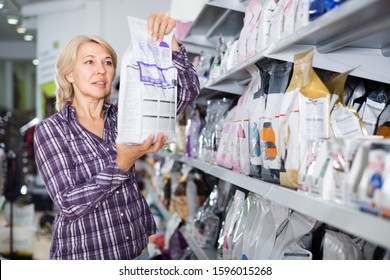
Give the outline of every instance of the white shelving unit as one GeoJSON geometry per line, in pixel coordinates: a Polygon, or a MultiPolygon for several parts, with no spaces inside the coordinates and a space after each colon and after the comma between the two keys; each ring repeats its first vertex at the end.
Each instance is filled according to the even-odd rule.
{"type": "MultiPolygon", "coordinates": [[[[390,84],[390,76],[388,72],[390,65],[390,0],[348,0],[340,6],[325,14],[294,33],[261,51],[244,61],[236,65],[216,79],[208,83],[201,93],[203,97],[214,94],[218,91],[241,95],[251,75],[245,69],[267,57],[292,62],[295,54],[300,53],[309,49],[314,49],[313,67],[339,72],[355,69],[349,75],[371,80],[390,84]]],[[[323,222],[361,237],[390,250],[390,221],[383,218],[371,215],[350,207],[315,198],[299,192],[254,178],[240,174],[216,165],[191,158],[175,155],[176,159],[193,167],[243,188],[302,213],[313,217],[323,222]]],[[[238,38],[242,25],[242,21],[247,1],[230,1],[217,0],[208,2],[184,39],[184,44],[196,45],[200,48],[213,50],[216,43],[217,33],[226,34],[227,38],[238,38]],[[231,24],[234,20],[236,16],[233,29],[231,24]]],[[[189,244],[200,259],[215,259],[215,255],[207,253],[199,247],[190,235],[185,234],[189,244]]]]}
{"type": "MultiPolygon", "coordinates": [[[[251,77],[245,69],[264,58],[268,57],[292,62],[295,54],[303,52],[309,49],[315,49],[313,64],[314,67],[338,72],[342,72],[353,69],[350,75],[381,82],[390,83],[390,75],[387,75],[387,71],[390,67],[390,19],[388,15],[390,11],[390,2],[386,0],[349,0],[340,6],[323,15],[303,28],[261,51],[230,69],[215,80],[207,84],[205,88],[216,89],[235,94],[241,94],[245,86],[241,84],[241,90],[237,85],[251,77]]],[[[195,21],[191,31],[195,34],[197,29],[195,21]]],[[[205,10],[202,14],[209,15],[205,10]]],[[[208,5],[203,9],[207,10],[208,5]]],[[[243,24],[239,21],[238,25],[243,24]]]]}
{"type": "Polygon", "coordinates": [[[204,172],[231,183],[252,192],[259,194],[264,197],[304,214],[308,215],[318,220],[351,233],[359,236],[384,247],[390,249],[390,220],[368,214],[353,208],[327,201],[322,200],[281,186],[276,184],[266,182],[259,179],[243,175],[219,166],[193,158],[189,158],[185,156],[181,156],[178,160],[181,162],[186,163],[204,172]]]}

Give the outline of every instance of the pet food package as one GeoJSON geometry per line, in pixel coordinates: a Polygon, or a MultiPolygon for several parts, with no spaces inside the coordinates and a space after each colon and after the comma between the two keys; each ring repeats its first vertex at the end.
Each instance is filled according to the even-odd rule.
{"type": "Polygon", "coordinates": [[[128,17],[128,21],[130,32],[130,43],[122,58],[121,64],[120,85],[118,100],[118,130],[117,143],[124,144],[138,144],[143,143],[152,133],[156,138],[159,133],[163,133],[168,138],[166,143],[175,143],[175,130],[177,107],[176,95],[177,71],[172,62],[172,57],[171,42],[174,31],[164,37],[164,41],[160,42],[154,41],[148,33],[146,20],[128,17]]]}
{"type": "Polygon", "coordinates": [[[302,88],[309,87],[312,81],[312,69],[313,51],[311,50],[294,56],[294,60],[293,73],[288,87],[285,92],[281,106],[279,118],[279,138],[280,160],[281,165],[280,170],[280,185],[296,189],[297,189],[298,181],[298,173],[300,166],[300,129],[300,107],[299,94],[302,88]]]}
{"type": "Polygon", "coordinates": [[[279,140],[279,117],[284,96],[284,93],[288,85],[289,81],[292,64],[288,62],[284,62],[275,64],[270,76],[268,92],[266,102],[266,108],[264,113],[264,117],[261,121],[260,138],[262,164],[261,175],[263,180],[279,184],[280,157],[279,140]]]}
{"type": "Polygon", "coordinates": [[[380,214],[383,195],[382,193],[383,185],[387,175],[385,172],[386,158],[389,157],[390,151],[390,141],[386,140],[382,140],[381,142],[371,144],[370,149],[368,155],[368,160],[367,165],[363,173],[360,183],[358,193],[358,197],[360,209],[363,211],[377,215],[380,214]]]}

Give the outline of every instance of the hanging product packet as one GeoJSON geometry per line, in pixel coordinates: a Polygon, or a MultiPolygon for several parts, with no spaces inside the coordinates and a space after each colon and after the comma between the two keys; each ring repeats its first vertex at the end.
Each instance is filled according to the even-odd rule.
{"type": "Polygon", "coordinates": [[[324,138],[330,138],[330,94],[328,89],[322,82],[314,70],[311,68],[311,80],[310,84],[302,88],[299,94],[299,134],[300,138],[299,157],[299,162],[302,163],[305,151],[307,151],[309,147],[309,141],[324,138]]]}
{"type": "Polygon", "coordinates": [[[166,143],[175,143],[175,131],[177,107],[176,98],[177,70],[172,62],[172,57],[171,42],[174,31],[164,37],[165,41],[159,42],[154,41],[148,33],[146,20],[131,17],[127,17],[130,31],[130,43],[121,60],[121,67],[120,86],[118,100],[118,130],[117,143],[126,144],[138,144],[143,143],[152,133],[156,139],[158,134],[161,133],[168,137],[166,143]]]}
{"type": "MultiPolygon", "coordinates": [[[[238,127],[238,138],[239,150],[238,155],[236,154],[233,155],[233,159],[238,158],[239,160],[239,164],[233,165],[233,169],[238,172],[240,172],[245,175],[250,175],[250,145],[251,138],[250,123],[250,117],[251,103],[253,99],[253,93],[258,91],[260,79],[259,74],[259,69],[255,64],[245,69],[251,74],[251,79],[245,90],[245,91],[238,101],[237,107],[238,109],[235,120],[238,127]]],[[[233,161],[234,164],[237,161],[233,161]]]]}
{"type": "Polygon", "coordinates": [[[270,76],[269,85],[264,116],[260,122],[261,128],[260,132],[261,144],[261,154],[262,160],[261,175],[263,180],[278,184],[280,183],[279,176],[280,169],[279,124],[279,117],[284,96],[285,91],[289,82],[292,64],[288,62],[284,62],[280,63],[276,63],[270,76]]]}
{"type": "Polygon", "coordinates": [[[309,85],[312,80],[312,67],[313,51],[311,50],[294,56],[294,60],[293,73],[288,87],[284,95],[280,111],[279,120],[279,139],[280,159],[281,163],[280,170],[280,185],[296,189],[297,189],[298,174],[300,166],[300,136],[299,134],[300,130],[299,117],[300,111],[298,94],[302,88],[309,85]]]}
{"type": "Polygon", "coordinates": [[[385,89],[386,88],[382,87],[369,93],[366,100],[366,104],[362,113],[362,120],[364,125],[367,130],[367,135],[373,135],[375,132],[378,119],[382,112],[385,108],[388,101],[387,98],[387,94],[385,89]]]}
{"type": "Polygon", "coordinates": [[[274,222],[271,209],[271,201],[257,194],[254,196],[248,196],[250,200],[248,201],[252,205],[248,214],[246,230],[244,236],[242,251],[242,260],[251,260],[255,259],[256,247],[259,241],[257,240],[261,239],[261,243],[258,246],[262,245],[266,247],[272,247],[274,242],[272,234],[274,227],[274,222]],[[252,202],[250,201],[255,200],[252,202]]]}
{"type": "Polygon", "coordinates": [[[269,82],[271,74],[273,70],[274,64],[271,60],[266,62],[262,61],[261,65],[259,65],[259,71],[254,68],[252,69],[253,73],[252,75],[253,87],[253,91],[250,93],[249,116],[250,125],[249,130],[249,134],[250,168],[250,175],[256,177],[261,178],[261,167],[262,163],[261,148],[261,137],[260,139],[261,124],[264,117],[266,106],[266,102],[269,86],[269,82]]]}
{"type": "Polygon", "coordinates": [[[344,152],[346,160],[348,164],[348,173],[344,176],[346,176],[346,181],[347,197],[346,204],[350,207],[359,208],[359,188],[360,182],[368,163],[368,156],[371,144],[374,143],[379,143],[383,137],[379,136],[362,136],[364,137],[344,138],[340,138],[346,143],[344,152]]]}
{"type": "Polygon", "coordinates": [[[233,200],[232,204],[229,209],[225,219],[222,236],[223,240],[222,251],[222,257],[224,260],[228,260],[232,258],[232,253],[233,245],[232,245],[234,230],[237,225],[237,223],[240,213],[241,209],[243,206],[245,198],[245,194],[242,191],[236,190],[233,200]]]}
{"type": "Polygon", "coordinates": [[[268,41],[270,36],[271,22],[274,12],[278,2],[277,0],[264,0],[263,3],[262,9],[259,20],[259,27],[257,28],[258,34],[257,32],[256,48],[257,52],[264,50],[268,45],[268,41]]]}
{"type": "Polygon", "coordinates": [[[229,169],[233,168],[232,167],[232,151],[230,148],[231,144],[230,144],[232,139],[231,135],[234,124],[234,119],[236,112],[236,106],[234,106],[227,114],[224,120],[222,129],[221,136],[218,148],[217,147],[216,161],[218,165],[223,166],[229,169]]]}
{"type": "MultiPolygon", "coordinates": [[[[362,121],[357,112],[354,108],[345,106],[344,99],[345,101],[344,93],[346,80],[350,72],[355,69],[351,69],[351,70],[338,74],[332,76],[329,80],[325,81],[326,86],[333,95],[334,96],[338,96],[338,99],[331,111],[330,119],[332,136],[335,137],[353,137],[360,136],[368,134],[367,133],[362,121]]],[[[354,92],[359,95],[361,91],[361,87],[359,85],[354,92]]]]}
{"type": "Polygon", "coordinates": [[[383,136],[385,138],[390,138],[390,104],[385,107],[385,108],[379,116],[377,126],[375,130],[375,135],[383,136]]]}
{"type": "Polygon", "coordinates": [[[386,158],[390,156],[390,141],[386,140],[383,140],[377,143],[371,143],[368,156],[368,160],[367,165],[363,173],[360,183],[358,193],[358,202],[361,210],[375,215],[379,215],[381,211],[382,205],[382,198],[383,196],[382,191],[385,179],[389,176],[385,172],[386,158]]]}

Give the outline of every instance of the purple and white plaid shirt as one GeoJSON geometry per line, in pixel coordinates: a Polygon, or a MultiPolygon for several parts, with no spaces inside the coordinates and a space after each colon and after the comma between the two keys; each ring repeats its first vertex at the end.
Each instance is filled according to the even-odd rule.
{"type": "MultiPolygon", "coordinates": [[[[156,224],[142,193],[136,184],[134,165],[126,174],[116,165],[117,106],[106,103],[104,107],[104,131],[102,139],[87,130],[77,121],[74,108],[69,104],[65,105],[61,111],[39,123],[36,127],[34,137],[34,148],[37,167],[42,177],[49,195],[59,210],[53,225],[53,233],[50,254],[50,259],[132,259],[138,256],[147,245],[149,236],[157,232],[156,224]]],[[[196,98],[200,91],[198,78],[192,65],[188,60],[183,46],[181,44],[181,52],[173,52],[173,61],[178,70],[178,112],[182,112],[187,104],[196,98]]]]}

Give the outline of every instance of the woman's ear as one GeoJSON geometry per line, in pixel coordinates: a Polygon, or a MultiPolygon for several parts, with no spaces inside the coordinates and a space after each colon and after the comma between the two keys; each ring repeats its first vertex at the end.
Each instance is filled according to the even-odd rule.
{"type": "Polygon", "coordinates": [[[68,82],[73,83],[74,81],[72,73],[68,74],[66,74],[65,77],[66,78],[68,82]]]}

